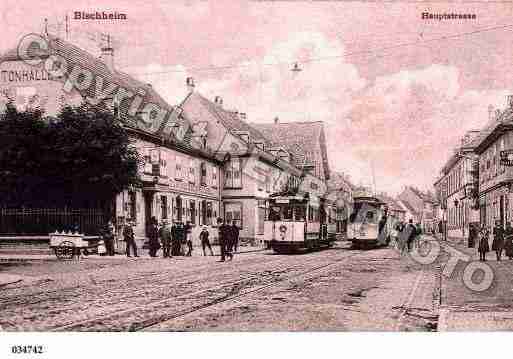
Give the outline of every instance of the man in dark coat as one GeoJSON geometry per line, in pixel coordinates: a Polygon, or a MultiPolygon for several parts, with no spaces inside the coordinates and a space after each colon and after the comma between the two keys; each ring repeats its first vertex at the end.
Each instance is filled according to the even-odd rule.
{"type": "Polygon", "coordinates": [[[470,223],[472,224],[469,224],[468,244],[468,248],[472,248],[474,247],[477,236],[477,229],[475,225],[476,224],[470,223]]]}
{"type": "Polygon", "coordinates": [[[179,236],[177,223],[176,222],[172,225],[171,229],[172,247],[172,253],[170,253],[174,256],[176,256],[180,255],[180,240],[179,236]]]}
{"type": "Polygon", "coordinates": [[[113,222],[109,220],[103,228],[101,232],[101,235],[105,245],[106,251],[106,255],[110,256],[114,256],[115,255],[114,244],[114,227],[113,222]]]}
{"type": "Polygon", "coordinates": [[[170,229],[167,221],[163,221],[162,226],[159,231],[159,235],[162,245],[163,253],[163,257],[166,258],[170,257],[171,245],[172,238],[171,237],[171,231],[170,229]]]}
{"type": "Polygon", "coordinates": [[[234,256],[228,251],[228,249],[230,238],[230,229],[228,225],[224,224],[224,220],[222,218],[218,218],[217,222],[219,227],[218,228],[218,234],[219,242],[221,253],[221,257],[220,262],[224,262],[227,255],[230,259],[234,256]]]}
{"type": "Polygon", "coordinates": [[[192,238],[192,226],[189,221],[188,221],[184,227],[184,234],[185,242],[187,247],[187,251],[186,256],[191,256],[192,254],[193,247],[192,238]]]}
{"type": "Polygon", "coordinates": [[[511,226],[511,222],[507,222],[506,228],[504,232],[504,246],[505,254],[510,260],[513,259],[513,227],[511,226]]]}
{"type": "Polygon", "coordinates": [[[239,235],[240,231],[238,225],[237,227],[236,221],[232,221],[231,232],[231,252],[234,253],[238,250],[239,239],[239,235]]]}
{"type": "Polygon", "coordinates": [[[206,252],[205,249],[208,248],[210,252],[210,255],[213,256],[213,250],[212,250],[209,238],[209,233],[206,226],[205,228],[205,225],[200,233],[200,239],[204,256],[206,256],[206,252]]]}
{"type": "Polygon", "coordinates": [[[149,224],[147,233],[149,238],[149,253],[150,257],[156,257],[157,252],[160,247],[159,238],[158,240],[159,234],[159,229],[158,231],[157,221],[155,217],[152,217],[149,224]]]}
{"type": "Polygon", "coordinates": [[[495,226],[493,230],[493,234],[494,238],[492,244],[492,250],[496,251],[497,261],[501,260],[502,253],[504,246],[504,231],[503,229],[500,221],[496,221],[496,222],[495,226]]]}
{"type": "Polygon", "coordinates": [[[137,247],[135,241],[134,231],[133,230],[132,223],[128,222],[127,222],[124,227],[123,231],[123,235],[126,245],[126,253],[127,257],[131,257],[130,250],[133,249],[134,255],[136,257],[138,257],[137,251],[137,247]]]}
{"type": "Polygon", "coordinates": [[[413,223],[413,219],[410,219],[408,224],[405,229],[405,232],[407,236],[407,245],[408,251],[411,251],[413,244],[414,241],[417,235],[417,228],[413,223]]]}

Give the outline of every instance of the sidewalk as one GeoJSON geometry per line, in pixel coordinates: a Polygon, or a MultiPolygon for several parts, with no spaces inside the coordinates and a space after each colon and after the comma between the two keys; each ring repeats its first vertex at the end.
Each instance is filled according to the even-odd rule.
{"type": "MultiPolygon", "coordinates": [[[[465,263],[460,263],[454,276],[450,278],[443,278],[443,286],[442,303],[440,311],[438,327],[438,331],[494,331],[513,330],[513,284],[511,278],[513,271],[513,261],[508,259],[503,256],[501,261],[496,260],[495,252],[488,252],[486,264],[492,269],[494,276],[494,282],[490,288],[482,292],[473,291],[466,287],[462,279],[462,274],[465,267],[465,263]]],[[[478,261],[479,256],[476,248],[468,248],[466,241],[462,244],[450,239],[446,242],[440,241],[442,247],[449,246],[470,257],[468,263],[478,261]]]]}

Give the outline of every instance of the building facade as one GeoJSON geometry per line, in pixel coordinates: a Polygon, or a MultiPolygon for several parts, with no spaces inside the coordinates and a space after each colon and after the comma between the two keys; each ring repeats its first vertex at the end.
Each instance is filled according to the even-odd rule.
{"type": "Polygon", "coordinates": [[[479,131],[469,131],[462,140],[461,146],[457,148],[442,169],[440,176],[434,184],[435,191],[441,202],[441,208],[444,212],[442,221],[447,224],[447,236],[450,238],[464,238],[469,235],[469,225],[478,225],[479,217],[477,209],[478,177],[478,158],[474,151],[474,139],[478,137],[479,131]]]}
{"type": "MultiPolygon", "coordinates": [[[[210,225],[216,225],[215,219],[222,214],[221,198],[222,162],[196,145],[191,138],[165,140],[142,127],[133,124],[140,123],[145,124],[149,123],[148,114],[130,113],[131,102],[120,99],[116,107],[112,98],[112,109],[123,122],[133,144],[143,159],[143,164],[138,171],[143,184],[136,188],[127,188],[113,199],[114,207],[113,211],[114,219],[119,234],[124,223],[131,220],[135,225],[136,238],[142,241],[146,238],[146,228],[152,216],[159,222],[165,220],[191,223],[193,227],[193,234],[198,234],[201,225],[208,225],[216,238],[216,233],[210,225]]],[[[13,102],[20,110],[36,106],[43,109],[50,116],[55,115],[64,105],[78,105],[84,102],[86,98],[95,98],[98,83],[106,87],[113,85],[127,93],[140,94],[142,103],[150,103],[169,114],[162,122],[169,121],[173,115],[175,120],[185,121],[174,107],[165,102],[152,87],[116,70],[114,66],[114,51],[110,48],[102,48],[101,57],[95,56],[55,36],[46,36],[52,54],[58,55],[65,59],[68,65],[68,73],[79,67],[82,71],[91,73],[91,83],[89,87],[75,86],[71,91],[65,90],[65,79],[52,77],[42,65],[38,67],[31,66],[20,59],[16,51],[11,51],[1,57],[0,72],[6,76],[0,76],[1,100],[13,102]]]]}
{"type": "Polygon", "coordinates": [[[495,112],[493,120],[482,132],[475,142],[475,152],[478,156],[479,160],[479,216],[481,224],[493,229],[494,224],[498,221],[504,226],[512,220],[512,213],[511,192],[513,180],[513,169],[510,161],[508,164],[508,153],[513,149],[513,98],[508,96],[509,107],[503,111],[499,111],[495,112]]]}

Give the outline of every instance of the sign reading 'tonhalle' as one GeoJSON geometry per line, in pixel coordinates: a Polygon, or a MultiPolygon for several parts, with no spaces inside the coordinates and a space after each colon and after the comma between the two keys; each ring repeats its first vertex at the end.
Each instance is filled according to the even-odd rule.
{"type": "Polygon", "coordinates": [[[500,152],[500,164],[506,166],[513,166],[513,149],[509,149],[511,150],[504,150],[500,152]]]}

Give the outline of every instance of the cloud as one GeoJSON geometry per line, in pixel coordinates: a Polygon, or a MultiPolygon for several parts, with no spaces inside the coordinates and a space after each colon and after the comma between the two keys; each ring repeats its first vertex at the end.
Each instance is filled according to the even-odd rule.
{"type": "MultiPolygon", "coordinates": [[[[350,110],[339,122],[330,127],[328,141],[331,158],[345,157],[348,163],[367,163],[367,177],[373,164],[375,168],[377,187],[383,190],[398,192],[404,184],[414,183],[428,190],[453,149],[468,130],[481,128],[487,120],[487,108],[489,103],[499,106],[504,100],[505,91],[488,91],[462,90],[458,68],[434,64],[417,70],[402,71],[378,78],[355,97],[350,110]]],[[[344,167],[335,162],[334,168],[340,167],[354,177],[360,176],[361,169],[353,170],[351,165],[344,167]]]]}

